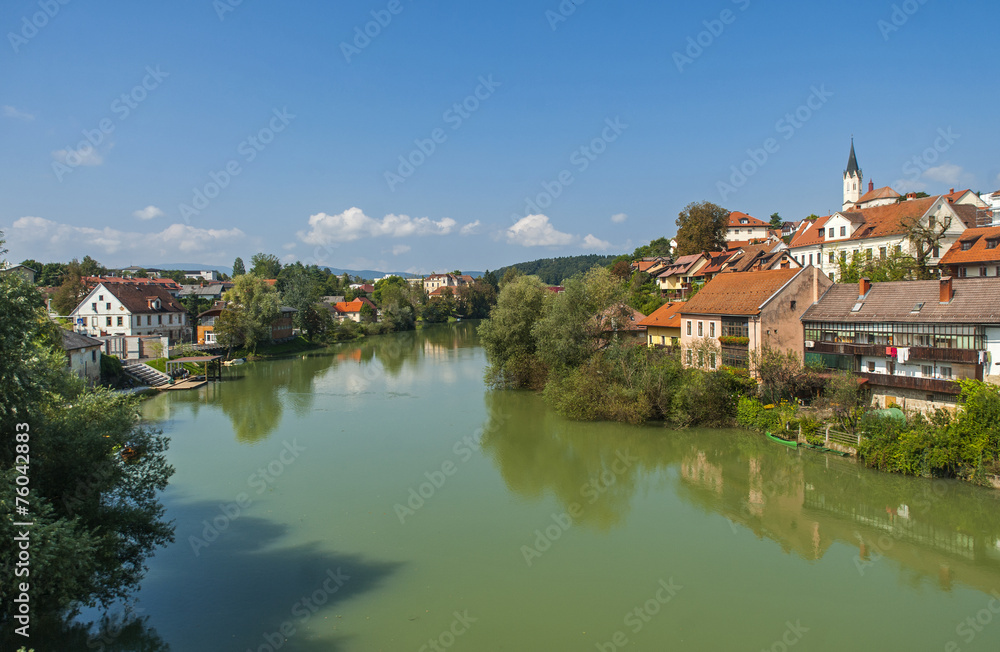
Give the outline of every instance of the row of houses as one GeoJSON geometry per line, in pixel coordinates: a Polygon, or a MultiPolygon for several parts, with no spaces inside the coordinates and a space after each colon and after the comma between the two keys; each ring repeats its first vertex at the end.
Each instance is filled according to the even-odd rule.
{"type": "Polygon", "coordinates": [[[684,365],[712,371],[724,366],[752,370],[754,355],[766,348],[793,353],[806,363],[818,362],[828,369],[851,371],[870,387],[878,405],[924,410],[956,404],[960,389],[955,380],[969,378],[1000,384],[1000,280],[997,276],[872,283],[864,278],[857,284],[834,283],[818,266],[721,274],[713,278],[690,301],[668,303],[638,323],[646,328],[647,345],[679,347],[684,365]]]}

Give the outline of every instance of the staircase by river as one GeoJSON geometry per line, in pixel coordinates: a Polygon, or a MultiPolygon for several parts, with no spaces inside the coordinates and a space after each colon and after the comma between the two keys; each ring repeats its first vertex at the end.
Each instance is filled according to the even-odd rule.
{"type": "Polygon", "coordinates": [[[158,387],[167,384],[171,378],[168,375],[159,371],[144,363],[133,363],[124,367],[125,372],[143,384],[154,387],[158,387]]]}

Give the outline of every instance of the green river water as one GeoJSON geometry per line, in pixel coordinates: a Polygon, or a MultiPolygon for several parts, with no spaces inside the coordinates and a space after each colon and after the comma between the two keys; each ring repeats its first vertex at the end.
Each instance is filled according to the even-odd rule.
{"type": "Polygon", "coordinates": [[[168,392],[144,403],[145,416],[159,423],[172,439],[169,457],[177,471],[163,500],[176,526],[176,542],[153,557],[136,606],[174,651],[592,650],[1000,650],[1000,596],[1000,505],[997,492],[954,482],[907,478],[872,472],[847,459],[783,447],[743,431],[687,430],[564,421],[532,393],[487,391],[482,380],[485,358],[470,322],[345,344],[316,354],[229,368],[224,382],[187,392],[168,392]]]}

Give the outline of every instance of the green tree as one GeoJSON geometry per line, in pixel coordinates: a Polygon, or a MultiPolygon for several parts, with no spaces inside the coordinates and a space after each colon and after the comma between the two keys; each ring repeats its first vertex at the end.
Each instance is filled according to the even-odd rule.
{"type": "Polygon", "coordinates": [[[545,298],[550,294],[540,280],[533,276],[516,276],[502,285],[497,304],[490,313],[490,318],[479,325],[478,331],[489,361],[486,373],[487,384],[497,388],[539,387],[544,381],[545,372],[536,356],[536,345],[532,329],[541,316],[545,298]]]}
{"type": "Polygon", "coordinates": [[[233,264],[232,273],[233,278],[234,277],[246,274],[244,263],[241,257],[236,257],[233,264]]]}
{"type": "Polygon", "coordinates": [[[842,257],[837,259],[838,267],[837,281],[841,283],[857,283],[860,278],[867,278],[873,282],[912,280],[919,277],[919,267],[914,258],[900,252],[894,251],[885,258],[875,257],[868,259],[866,255],[860,252],[852,253],[850,258],[842,257]]]}
{"type": "Polygon", "coordinates": [[[408,283],[402,278],[398,276],[391,276],[379,280],[374,283],[374,290],[372,294],[372,298],[376,304],[381,306],[383,301],[382,294],[385,289],[394,287],[404,289],[408,287],[408,283]]]}
{"type": "Polygon", "coordinates": [[[726,250],[726,233],[730,211],[707,201],[700,203],[691,203],[680,213],[676,221],[678,229],[676,238],[677,242],[677,254],[680,256],[698,253],[705,251],[715,251],[726,250]]]}
{"type": "Polygon", "coordinates": [[[490,309],[496,304],[497,294],[495,287],[477,278],[472,284],[459,287],[457,291],[456,311],[465,318],[476,319],[488,317],[490,309]]]}
{"type": "Polygon", "coordinates": [[[781,217],[778,212],[771,213],[769,224],[772,229],[781,229],[784,221],[781,217]]]}
{"type": "Polygon", "coordinates": [[[643,246],[636,248],[632,255],[632,259],[638,259],[648,257],[669,257],[671,254],[671,249],[670,240],[665,237],[660,237],[643,246]]]}
{"type": "MultiPolygon", "coordinates": [[[[13,512],[16,494],[18,444],[30,448],[31,472],[30,518],[33,523],[30,576],[33,625],[71,615],[79,606],[106,606],[138,589],[148,559],[155,549],[174,539],[172,526],[163,520],[164,510],[157,497],[174,470],[165,462],[166,438],[137,421],[138,399],[99,389],[90,391],[65,365],[65,354],[53,344],[52,325],[43,312],[39,293],[17,276],[0,277],[0,349],[5,353],[0,358],[0,419],[6,432],[0,450],[0,503],[9,514],[13,512]]],[[[4,577],[14,578],[14,562],[18,557],[16,518],[0,518],[0,570],[4,577]]],[[[12,632],[16,591],[13,582],[0,583],[0,631],[12,632]]]]}
{"type": "Polygon", "coordinates": [[[493,288],[495,292],[499,292],[499,279],[496,273],[486,270],[482,276],[481,279],[483,282],[489,285],[493,288]]]}
{"type": "Polygon", "coordinates": [[[107,269],[97,261],[87,254],[80,264],[80,273],[84,276],[101,276],[107,273],[107,269]]]}
{"type": "Polygon", "coordinates": [[[270,340],[271,326],[280,314],[279,300],[277,290],[264,279],[253,274],[248,274],[236,278],[234,287],[223,295],[228,304],[217,321],[215,331],[221,343],[231,349],[238,347],[245,347],[253,353],[259,344],[270,340]]]}
{"type": "Polygon", "coordinates": [[[267,254],[260,252],[253,255],[250,262],[251,268],[249,273],[263,279],[276,279],[281,271],[282,266],[278,257],[272,254],[267,254]]]}
{"type": "Polygon", "coordinates": [[[53,296],[52,305],[58,315],[69,315],[79,304],[88,293],[87,287],[83,281],[80,263],[75,259],[68,264],[63,277],[62,283],[53,296]]]}

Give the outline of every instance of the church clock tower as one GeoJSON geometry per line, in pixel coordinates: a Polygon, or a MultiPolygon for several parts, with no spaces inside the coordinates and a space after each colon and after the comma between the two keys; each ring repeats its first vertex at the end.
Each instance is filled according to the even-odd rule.
{"type": "Polygon", "coordinates": [[[851,147],[848,164],[843,176],[843,210],[847,210],[860,199],[862,193],[863,177],[861,169],[858,166],[852,137],[851,143],[851,147]]]}

